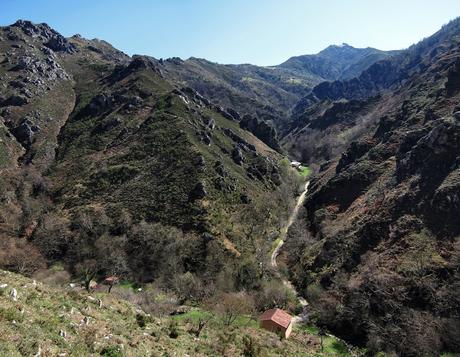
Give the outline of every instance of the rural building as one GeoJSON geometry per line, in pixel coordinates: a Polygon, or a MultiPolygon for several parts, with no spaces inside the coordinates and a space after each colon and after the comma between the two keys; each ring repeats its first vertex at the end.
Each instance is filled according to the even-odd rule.
{"type": "Polygon", "coordinates": [[[284,338],[288,338],[291,333],[292,329],[292,317],[286,312],[280,309],[276,308],[265,311],[261,316],[259,320],[260,320],[260,326],[265,329],[276,333],[284,337],[284,338]]]}
{"type": "Polygon", "coordinates": [[[291,167],[293,167],[299,169],[301,165],[301,163],[297,161],[292,161],[291,163],[291,167]]]}

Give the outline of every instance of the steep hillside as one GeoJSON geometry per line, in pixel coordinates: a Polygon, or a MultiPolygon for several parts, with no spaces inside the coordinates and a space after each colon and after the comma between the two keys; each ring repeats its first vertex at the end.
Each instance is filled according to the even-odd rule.
{"type": "Polygon", "coordinates": [[[460,20],[456,19],[430,38],[410,48],[407,53],[373,65],[356,80],[321,85],[321,91],[316,87],[312,93],[333,93],[314,100],[305,110],[291,138],[296,138],[292,148],[303,154],[305,159],[322,163],[317,176],[311,183],[303,220],[290,234],[286,259],[292,270],[292,277],[312,304],[319,322],[353,343],[364,345],[373,353],[383,351],[403,356],[439,355],[442,351],[459,352],[460,302],[457,294],[459,285],[460,229],[458,218],[460,208],[460,20]],[[300,147],[302,143],[314,140],[317,146],[300,147]],[[395,79],[388,75],[385,68],[389,69],[395,79]]]}
{"type": "Polygon", "coordinates": [[[321,352],[320,339],[315,330],[310,328],[308,332],[299,328],[295,330],[289,340],[280,340],[277,335],[260,328],[253,316],[241,315],[230,326],[224,325],[225,317],[216,313],[193,308],[174,316],[157,316],[147,312],[143,303],[148,300],[150,305],[160,305],[163,298],[152,290],[134,292],[125,287],[117,293],[94,292],[90,295],[76,287],[51,287],[9,272],[0,271],[0,355],[12,357],[21,356],[104,356],[108,357],[143,356],[284,356],[349,356],[344,345],[329,337],[324,338],[324,348],[321,352]],[[119,295],[129,296],[132,302],[121,299],[119,295]],[[201,321],[205,321],[205,325],[197,332],[201,321]],[[12,294],[13,288],[17,295],[12,294]]]}
{"type": "Polygon", "coordinates": [[[156,61],[140,56],[130,58],[103,41],[82,39],[79,35],[66,39],[45,24],[36,25],[26,21],[18,21],[15,25],[0,28],[1,61],[0,72],[3,85],[0,90],[1,143],[0,222],[2,251],[0,262],[3,267],[29,273],[55,261],[63,261],[70,272],[78,276],[86,272],[99,277],[116,274],[138,281],[160,280],[169,288],[173,286],[172,277],[187,273],[211,287],[225,268],[226,283],[239,289],[257,287],[266,272],[256,256],[265,256],[293,200],[295,180],[281,161],[282,157],[228,117],[224,111],[191,89],[174,87],[164,79],[156,61]]]}

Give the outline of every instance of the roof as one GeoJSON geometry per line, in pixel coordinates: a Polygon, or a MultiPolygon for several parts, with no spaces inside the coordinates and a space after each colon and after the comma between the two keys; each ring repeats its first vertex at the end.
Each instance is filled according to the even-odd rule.
{"type": "Polygon", "coordinates": [[[285,328],[288,328],[291,322],[292,318],[288,313],[280,309],[276,308],[275,309],[271,309],[266,311],[261,315],[260,319],[261,321],[270,320],[281,326],[285,328]]]}

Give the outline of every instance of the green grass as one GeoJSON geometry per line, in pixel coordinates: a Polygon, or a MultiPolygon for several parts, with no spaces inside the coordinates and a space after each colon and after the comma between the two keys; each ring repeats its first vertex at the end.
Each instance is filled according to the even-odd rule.
{"type": "Polygon", "coordinates": [[[322,351],[326,353],[326,354],[330,354],[334,356],[349,356],[349,353],[347,348],[345,344],[342,342],[334,338],[327,336],[323,339],[324,350],[322,351]]]}
{"type": "Polygon", "coordinates": [[[207,311],[206,311],[199,309],[193,309],[185,313],[174,316],[173,319],[180,321],[189,320],[194,321],[198,321],[201,319],[207,319],[212,318],[213,314],[207,311]]]}
{"type": "Polygon", "coordinates": [[[133,282],[122,280],[124,281],[120,281],[117,285],[118,286],[125,289],[134,290],[136,290],[141,287],[137,284],[133,282]]]}
{"type": "Polygon", "coordinates": [[[296,329],[307,332],[311,334],[317,335],[319,332],[319,328],[313,325],[309,325],[297,324],[296,327],[296,329]]]}
{"type": "Polygon", "coordinates": [[[299,171],[299,175],[305,178],[306,178],[311,175],[312,170],[311,169],[310,167],[306,166],[301,166],[299,171]]]}
{"type": "MultiPolygon", "coordinates": [[[[333,337],[327,336],[323,336],[323,351],[324,355],[329,356],[329,355],[334,356],[349,356],[350,354],[346,345],[341,341],[333,337]]],[[[295,330],[307,332],[309,334],[318,336],[320,330],[317,326],[313,325],[305,325],[299,324],[295,326],[295,330]]]]}
{"type": "MultiPolygon", "coordinates": [[[[200,309],[195,308],[185,313],[174,316],[173,319],[180,321],[190,321],[197,322],[201,319],[206,320],[212,319],[216,325],[220,325],[219,316],[211,312],[200,309]]],[[[237,317],[235,321],[233,322],[232,326],[237,327],[251,327],[258,328],[258,322],[249,316],[242,315],[237,317]]]]}
{"type": "Polygon", "coordinates": [[[281,241],[281,237],[279,237],[274,241],[273,242],[271,246],[270,252],[270,256],[271,256],[276,248],[280,242],[281,241]]]}

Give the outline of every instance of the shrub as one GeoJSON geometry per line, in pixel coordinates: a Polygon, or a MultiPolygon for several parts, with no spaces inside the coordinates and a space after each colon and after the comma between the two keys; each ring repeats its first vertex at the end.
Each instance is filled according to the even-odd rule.
{"type": "Polygon", "coordinates": [[[243,356],[248,357],[256,357],[260,355],[261,350],[260,346],[258,346],[252,337],[248,335],[247,335],[245,336],[244,336],[242,341],[243,343],[243,356]]]}
{"type": "Polygon", "coordinates": [[[123,357],[124,355],[124,354],[119,346],[108,346],[106,347],[105,347],[101,350],[100,355],[106,357],[123,357]]]}
{"type": "Polygon", "coordinates": [[[177,322],[175,319],[171,319],[168,328],[168,334],[170,338],[176,339],[179,335],[178,323],[177,322]]]}
{"type": "Polygon", "coordinates": [[[7,308],[0,307],[0,318],[7,321],[12,322],[12,321],[21,322],[23,321],[23,316],[20,311],[13,307],[7,308]]]}

